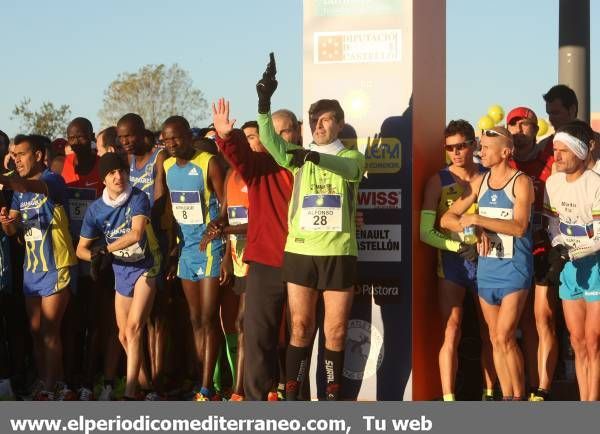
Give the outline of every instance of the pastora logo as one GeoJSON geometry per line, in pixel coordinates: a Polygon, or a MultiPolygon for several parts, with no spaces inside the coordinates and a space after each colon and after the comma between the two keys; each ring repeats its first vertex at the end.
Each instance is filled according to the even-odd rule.
{"type": "Polygon", "coordinates": [[[361,189],[358,194],[358,209],[401,209],[401,189],[361,189]]]}
{"type": "Polygon", "coordinates": [[[370,322],[358,319],[351,319],[348,323],[343,374],[347,378],[353,380],[361,380],[373,376],[380,367],[384,357],[383,338],[379,330],[373,325],[370,322]]]}

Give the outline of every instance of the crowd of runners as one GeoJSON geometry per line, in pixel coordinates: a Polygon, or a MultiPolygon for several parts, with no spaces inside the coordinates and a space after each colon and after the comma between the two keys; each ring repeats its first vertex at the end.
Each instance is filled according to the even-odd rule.
{"type": "MultiPolygon", "coordinates": [[[[170,116],[159,131],[148,131],[140,115],[125,113],[116,124],[95,134],[91,121],[78,116],[69,123],[65,139],[53,140],[37,135],[0,136],[5,153],[0,181],[0,306],[2,341],[0,348],[1,397],[42,400],[297,400],[310,398],[306,380],[316,327],[321,326],[325,337],[323,359],[325,399],[340,400],[346,331],[357,275],[357,190],[364,173],[364,155],[345,146],[338,137],[344,126],[344,112],[337,100],[320,100],[311,105],[307,116],[313,141],[302,148],[298,118],[289,110],[271,111],[271,98],[278,86],[273,56],[257,85],[258,117],[236,128],[227,99],[212,104],[213,124],[205,129],[192,128],[183,116],[170,116]],[[324,315],[317,325],[317,304],[322,304],[324,315]]],[[[464,297],[474,297],[479,320],[484,400],[493,400],[495,387],[505,400],[549,400],[558,356],[557,319],[564,316],[574,354],[577,383],[581,400],[600,400],[600,141],[589,125],[577,119],[577,98],[571,89],[559,84],[543,95],[555,134],[537,143],[537,115],[525,106],[509,111],[505,127],[497,126],[477,134],[466,120],[451,121],[444,130],[447,165],[427,181],[420,223],[421,240],[438,249],[438,300],[445,330],[438,360],[444,400],[454,400],[464,297]]]]}
{"type": "Polygon", "coordinates": [[[189,399],[198,401],[289,400],[310,399],[306,378],[317,321],[317,304],[322,302],[324,313],[321,324],[325,339],[323,358],[325,400],[339,400],[347,322],[353,298],[357,261],[356,206],[358,186],[364,172],[364,157],[359,151],[346,149],[337,137],[344,125],[344,113],[337,100],[318,100],[308,112],[313,141],[309,149],[301,146],[299,121],[290,110],[271,111],[270,100],[277,87],[274,57],[257,84],[258,118],[235,128],[228,101],[222,98],[212,105],[213,124],[205,129],[192,128],[183,116],[172,116],[165,120],[160,131],[148,131],[140,115],[125,113],[116,124],[95,134],[91,121],[78,116],[67,125],[66,139],[53,140],[37,135],[2,136],[6,151],[0,183],[1,253],[0,257],[2,333],[0,395],[5,398],[44,400],[140,400],[189,399]]]}
{"type": "Polygon", "coordinates": [[[577,119],[578,102],[574,91],[565,85],[556,85],[543,95],[554,134],[537,143],[538,122],[536,114],[528,107],[516,107],[507,114],[505,127],[499,126],[482,131],[478,139],[471,124],[463,120],[450,121],[445,130],[445,150],[449,164],[428,180],[421,212],[420,231],[422,241],[438,249],[438,301],[444,326],[443,344],[439,352],[439,368],[444,400],[455,401],[458,354],[465,297],[474,297],[481,339],[481,366],[483,374],[483,400],[494,400],[494,388],[498,385],[503,400],[544,401],[550,399],[559,354],[558,319],[564,318],[574,356],[576,378],[580,400],[600,400],[600,140],[589,124],[577,119]]]}

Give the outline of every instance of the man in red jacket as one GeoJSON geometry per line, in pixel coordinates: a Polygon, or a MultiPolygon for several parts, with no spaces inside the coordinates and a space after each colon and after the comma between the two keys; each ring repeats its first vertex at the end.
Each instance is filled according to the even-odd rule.
{"type": "Polygon", "coordinates": [[[244,328],[245,335],[244,350],[249,357],[245,357],[244,376],[244,388],[247,400],[265,400],[278,373],[277,356],[278,335],[285,297],[285,285],[282,275],[283,255],[286,237],[288,232],[287,223],[288,204],[291,197],[293,178],[290,172],[279,166],[268,153],[252,151],[242,131],[232,128],[236,120],[229,120],[229,103],[221,98],[215,107],[213,103],[213,120],[217,133],[217,145],[229,162],[241,175],[247,185],[251,212],[249,218],[246,249],[244,255],[244,261],[250,264],[247,280],[244,328]]]}

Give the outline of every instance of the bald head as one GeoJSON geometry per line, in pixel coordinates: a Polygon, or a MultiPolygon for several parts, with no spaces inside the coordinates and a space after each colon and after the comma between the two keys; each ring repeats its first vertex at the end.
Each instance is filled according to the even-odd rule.
{"type": "Polygon", "coordinates": [[[300,136],[299,125],[296,115],[292,111],[285,109],[281,109],[272,113],[272,117],[273,123],[276,133],[289,143],[300,144],[299,141],[300,136]]]}
{"type": "Polygon", "coordinates": [[[117,123],[117,136],[120,143],[123,148],[128,154],[143,155],[150,151],[144,142],[145,126],[143,119],[138,114],[132,113],[128,113],[119,119],[117,123]]]}
{"type": "Polygon", "coordinates": [[[72,120],[69,124],[67,128],[68,131],[71,127],[75,126],[79,127],[79,129],[89,135],[93,135],[93,128],[92,124],[87,118],[81,117],[77,117],[72,120]]]}

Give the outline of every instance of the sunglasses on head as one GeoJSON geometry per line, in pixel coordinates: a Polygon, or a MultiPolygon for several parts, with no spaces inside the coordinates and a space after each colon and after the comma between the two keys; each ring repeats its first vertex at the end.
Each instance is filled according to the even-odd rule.
{"type": "Polygon", "coordinates": [[[451,152],[460,151],[466,148],[473,143],[473,140],[469,140],[464,142],[455,144],[448,144],[444,145],[444,147],[447,152],[451,152]]]}
{"type": "Polygon", "coordinates": [[[511,137],[510,137],[505,134],[499,132],[495,130],[491,130],[490,129],[486,130],[482,130],[482,135],[484,135],[487,137],[499,137],[499,136],[511,139],[511,137]]]}

